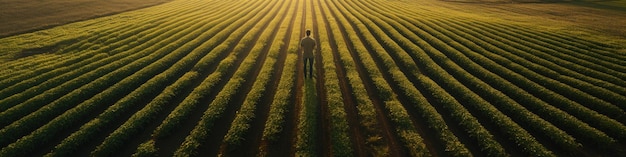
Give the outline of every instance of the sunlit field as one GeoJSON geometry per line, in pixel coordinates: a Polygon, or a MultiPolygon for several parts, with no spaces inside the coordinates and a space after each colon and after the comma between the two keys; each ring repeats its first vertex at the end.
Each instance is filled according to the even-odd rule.
{"type": "Polygon", "coordinates": [[[622,1],[549,1],[507,1],[365,0],[174,0],[157,5],[146,5],[141,9],[73,20],[25,30],[0,38],[0,156],[308,156],[620,156],[626,154],[626,29],[626,3],[622,1]],[[305,78],[300,43],[308,28],[316,42],[313,78],[305,78]]]}

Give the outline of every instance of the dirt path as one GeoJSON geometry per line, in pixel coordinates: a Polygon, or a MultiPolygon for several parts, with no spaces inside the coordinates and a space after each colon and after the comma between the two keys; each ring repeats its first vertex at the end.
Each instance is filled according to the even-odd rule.
{"type": "MultiPolygon", "coordinates": [[[[328,103],[326,93],[327,90],[325,84],[325,71],[323,67],[322,55],[316,53],[314,61],[314,77],[316,84],[315,83],[319,108],[318,124],[320,127],[316,128],[322,140],[321,141],[319,149],[317,154],[321,154],[321,156],[332,156],[332,144],[330,135],[331,131],[331,127],[330,112],[328,108],[328,103]]],[[[313,0],[308,0],[309,4],[305,3],[306,13],[304,17],[309,17],[306,14],[311,14],[313,18],[313,28],[304,28],[307,29],[312,29],[314,36],[320,35],[317,29],[317,20],[315,20],[315,11],[313,8],[313,0]]],[[[322,51],[319,45],[318,45],[316,50],[318,53],[322,51]]]]}
{"type": "MultiPolygon", "coordinates": [[[[301,52],[297,51],[298,58],[296,62],[297,67],[296,70],[296,83],[292,91],[295,91],[295,96],[293,109],[291,111],[293,116],[285,118],[290,120],[286,121],[287,124],[285,136],[281,136],[278,143],[278,147],[283,148],[289,148],[288,154],[284,154],[288,151],[281,151],[277,149],[273,149],[274,153],[270,150],[270,154],[279,154],[282,156],[294,156],[297,150],[295,146],[297,138],[298,129],[297,125],[299,122],[300,112],[302,109],[304,93],[303,92],[304,80],[302,59],[301,52]]],[[[305,18],[300,21],[300,31],[299,36],[304,36],[305,24],[305,18]]],[[[306,12],[303,12],[303,17],[305,17],[306,12]]],[[[301,1],[298,1],[298,5],[300,5],[301,1]]],[[[295,19],[291,22],[297,22],[295,19]]],[[[304,7],[300,9],[306,9],[304,7]]]]}

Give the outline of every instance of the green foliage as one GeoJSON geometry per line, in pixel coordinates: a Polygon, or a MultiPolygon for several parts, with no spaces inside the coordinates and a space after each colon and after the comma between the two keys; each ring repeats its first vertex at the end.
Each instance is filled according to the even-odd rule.
{"type": "Polygon", "coordinates": [[[319,139],[320,135],[317,133],[315,128],[317,127],[319,122],[317,117],[319,114],[318,110],[319,104],[317,97],[317,94],[314,80],[305,80],[304,85],[302,89],[304,94],[302,102],[302,106],[299,114],[297,127],[298,131],[296,137],[295,150],[296,148],[295,156],[316,156],[315,153],[320,141],[319,139]]]}
{"type": "MultiPolygon", "coordinates": [[[[137,68],[147,65],[149,58],[156,58],[166,55],[163,53],[153,53],[160,47],[149,47],[153,44],[159,42],[171,42],[180,38],[186,32],[179,32],[179,29],[173,29],[179,25],[174,25],[151,33],[148,36],[159,38],[166,37],[178,37],[165,40],[151,40],[129,50],[117,55],[109,57],[79,69],[75,69],[73,73],[67,75],[72,76],[91,69],[90,73],[84,73],[77,78],[47,91],[46,92],[28,100],[11,109],[20,111],[3,112],[2,114],[22,114],[26,111],[33,111],[39,106],[46,104],[46,108],[41,109],[28,116],[17,121],[20,125],[8,126],[4,128],[0,133],[7,132],[17,132],[10,138],[4,138],[0,139],[0,145],[5,145],[4,140],[14,140],[28,133],[37,127],[42,125],[47,120],[35,120],[38,119],[50,119],[68,109],[78,103],[117,82],[127,76],[137,68]],[[129,64],[138,60],[143,62],[141,63],[129,64]],[[124,66],[123,70],[117,70],[124,66]],[[14,129],[22,128],[18,131],[14,129]]],[[[9,118],[18,116],[7,116],[1,116],[9,118]]],[[[8,102],[12,99],[4,99],[8,102]]],[[[174,22],[174,24],[179,23],[182,21],[174,22]]],[[[40,88],[34,90],[45,90],[40,88]]]]}
{"type": "Polygon", "coordinates": [[[275,155],[268,151],[284,148],[272,148],[283,136],[294,134],[295,156],[316,156],[320,149],[320,125],[328,126],[329,146],[325,146],[333,156],[351,156],[359,153],[353,146],[365,146],[366,155],[379,156],[397,155],[428,156],[498,156],[521,155],[525,156],[586,155],[588,151],[601,156],[624,153],[621,146],[626,140],[626,65],[623,46],[560,32],[552,32],[524,25],[470,18],[474,13],[444,14],[435,3],[349,0],[341,1],[308,0],[304,1],[274,0],[266,1],[175,1],[162,5],[0,39],[0,156],[33,156],[33,149],[48,148],[46,156],[71,156],[92,144],[100,144],[91,151],[91,156],[114,156],[147,128],[157,125],[150,138],[139,146],[133,156],[154,156],[170,149],[157,148],[156,143],[169,141],[171,134],[188,135],[173,155],[182,156],[201,155],[198,149],[210,142],[222,146],[218,155],[227,156],[246,142],[259,139],[247,139],[261,105],[270,105],[261,140],[260,156],[275,155]],[[313,29],[321,51],[317,79],[304,79],[304,87],[296,87],[300,35],[302,29],[313,29]],[[218,119],[232,112],[236,113],[222,141],[211,141],[218,119]],[[206,108],[191,132],[181,129],[199,108],[206,108]],[[52,52],[8,60],[13,53],[40,49],[52,52]],[[351,143],[351,128],[363,134],[364,143],[351,143]],[[294,130],[285,130],[289,115],[298,115],[294,130]],[[302,100],[295,100],[296,93],[302,93],[302,100]],[[358,123],[349,123],[348,118],[355,118],[358,123]],[[326,95],[325,100],[319,100],[319,93],[326,95]],[[353,116],[347,111],[357,108],[353,116]],[[354,104],[343,104],[353,99],[354,104]],[[280,78],[276,85],[273,78],[280,78]],[[390,148],[399,145],[406,148],[390,148]]]}
{"type": "MultiPolygon", "coordinates": [[[[217,69],[201,82],[202,83],[191,92],[189,96],[184,99],[182,103],[178,105],[158,127],[154,130],[153,135],[154,137],[161,138],[169,135],[185,121],[191,113],[196,109],[200,102],[198,102],[209,94],[216,91],[212,91],[213,87],[222,80],[221,78],[225,75],[234,64],[237,58],[237,53],[231,53],[217,65],[217,69]]],[[[238,24],[245,22],[245,20],[241,20],[237,18],[229,18],[232,20],[222,22],[212,30],[218,33],[214,37],[220,38],[223,37],[229,37],[222,43],[229,43],[240,37],[244,36],[244,31],[235,31],[236,33],[230,33],[220,28],[227,26],[226,30],[232,30],[249,28],[252,25],[247,25],[247,27],[234,27],[238,24]]],[[[192,69],[201,72],[206,72],[207,66],[223,53],[227,53],[227,47],[220,46],[210,51],[209,55],[205,55],[192,69]]],[[[235,48],[234,52],[238,52],[245,47],[243,44],[238,44],[235,48]]],[[[218,40],[209,40],[210,42],[205,42],[215,45],[218,40]]],[[[249,16],[252,14],[237,14],[238,16],[243,17],[249,16]]],[[[206,50],[205,47],[211,47],[205,45],[200,50],[206,50]]]]}
{"type": "MultiPolygon", "coordinates": [[[[107,57],[105,54],[98,54],[88,53],[85,55],[81,55],[66,59],[62,62],[41,67],[29,72],[3,79],[0,83],[0,100],[5,99],[8,97],[16,97],[8,100],[3,100],[0,104],[7,104],[5,105],[0,105],[0,111],[6,110],[12,104],[18,104],[17,100],[24,100],[24,96],[20,97],[15,95],[23,95],[32,96],[41,93],[34,93],[31,91],[25,91],[33,86],[40,84],[46,81],[50,84],[54,83],[56,85],[63,83],[76,76],[69,76],[63,77],[58,82],[47,81],[69,71],[73,71],[81,67],[107,57]]],[[[42,89],[48,89],[49,87],[42,89]]]]}
{"type": "Polygon", "coordinates": [[[0,95],[5,95],[7,98],[0,100],[0,111],[7,111],[0,114],[1,119],[0,126],[5,126],[21,117],[26,115],[36,109],[41,107],[45,103],[35,104],[19,104],[31,97],[41,94],[48,89],[56,87],[76,77],[80,74],[93,70],[93,67],[90,67],[75,69],[102,59],[108,56],[105,54],[99,54],[90,58],[84,58],[78,57],[78,59],[86,59],[80,63],[76,63],[67,68],[59,68],[48,73],[29,79],[25,79],[21,82],[7,88],[1,91],[0,95]],[[70,72],[71,70],[73,72],[59,76],[59,74],[70,72]],[[38,85],[33,88],[32,85],[38,85]]]}
{"type": "MultiPolygon", "coordinates": [[[[163,58],[149,65],[104,91],[83,103],[95,106],[108,101],[102,101],[107,98],[115,98],[125,93],[131,92],[129,94],[109,107],[101,114],[97,117],[81,127],[81,129],[71,135],[54,148],[52,155],[54,155],[64,156],[76,150],[76,148],[90,140],[92,136],[98,134],[100,130],[111,122],[117,120],[124,112],[128,112],[133,106],[149,96],[158,94],[169,82],[173,82],[174,78],[182,76],[185,68],[189,68],[193,65],[194,59],[199,57],[190,57],[183,59],[191,50],[188,45],[198,44],[197,43],[189,42],[169,54],[163,58]],[[141,85],[138,87],[133,87],[133,85],[141,85]],[[163,71],[163,73],[155,76],[155,75],[163,71]],[[133,92],[129,91],[136,88],[133,92]],[[143,80],[149,80],[144,83],[143,80]]],[[[82,114],[91,113],[90,110],[84,110],[82,114]]],[[[203,52],[196,52],[194,55],[201,56],[203,52]]],[[[164,54],[169,49],[162,49],[164,54]]],[[[187,29],[193,29],[196,27],[191,27],[187,29]]]]}
{"type": "MultiPolygon", "coordinates": [[[[367,143],[371,149],[377,150],[375,155],[388,155],[388,145],[382,143],[381,131],[379,130],[380,126],[376,118],[376,112],[373,104],[369,97],[361,79],[356,69],[354,61],[347,50],[345,49],[332,50],[329,42],[329,38],[333,38],[337,41],[342,41],[340,34],[336,34],[333,32],[329,32],[327,28],[331,29],[337,29],[337,25],[329,23],[328,20],[324,20],[324,22],[318,26],[318,32],[328,32],[329,35],[322,34],[318,37],[320,41],[321,52],[323,60],[324,66],[326,72],[332,72],[336,68],[342,68],[340,67],[334,67],[333,58],[333,54],[338,55],[341,61],[342,65],[345,70],[345,74],[348,80],[352,90],[352,94],[355,96],[359,119],[360,119],[360,123],[365,129],[365,133],[368,139],[367,143]]],[[[329,16],[327,10],[321,11],[320,7],[316,7],[315,11],[318,17],[323,16],[321,15],[329,16]]],[[[328,74],[327,77],[331,76],[331,80],[338,76],[332,74],[328,74]]],[[[340,43],[342,47],[346,43],[340,43]]],[[[351,127],[357,127],[356,125],[351,127]]]]}
{"type": "MultiPolygon", "coordinates": [[[[502,77],[492,75],[482,79],[484,79],[491,83],[496,87],[500,88],[502,92],[506,93],[518,101],[530,110],[536,112],[543,117],[546,117],[546,120],[551,122],[556,126],[563,127],[564,130],[583,141],[597,145],[601,145],[606,148],[616,141],[609,137],[604,133],[590,127],[589,124],[584,123],[573,116],[539,99],[523,89],[512,84],[512,83],[523,80],[523,76],[512,73],[506,69],[485,57],[476,55],[475,53],[466,53],[470,58],[475,58],[478,63],[483,64],[490,68],[493,73],[501,75],[502,77]],[[503,80],[503,78],[508,78],[509,81],[503,80]]],[[[474,38],[465,33],[470,33],[473,31],[468,31],[462,32],[455,29],[449,29],[454,31],[458,35],[464,36],[466,38],[476,40],[465,40],[462,43],[475,51],[485,54],[491,54],[484,51],[486,50],[479,47],[475,44],[488,46],[482,40],[474,38]]],[[[562,136],[551,136],[555,142],[563,139],[562,136]]],[[[534,125],[532,126],[540,127],[544,125],[534,125]]],[[[530,87],[539,87],[537,84],[530,87]]],[[[453,27],[457,25],[449,25],[453,27]]],[[[475,68],[467,68],[471,70],[475,68]]],[[[472,52],[470,51],[463,51],[466,52],[472,52]]]]}
{"type": "MultiPolygon", "coordinates": [[[[250,50],[250,54],[246,57],[237,70],[224,87],[217,95],[213,101],[209,105],[208,109],[203,114],[201,119],[184,141],[174,154],[176,156],[187,156],[195,154],[199,146],[203,144],[212,128],[214,123],[223,113],[233,97],[241,88],[247,76],[255,65],[254,63],[260,54],[265,45],[257,45],[250,50]]],[[[266,39],[270,37],[271,31],[261,32],[261,29],[255,28],[248,32],[242,39],[252,39],[251,37],[260,32],[261,34],[260,39],[266,39]]],[[[264,16],[254,16],[260,20],[258,23],[270,23],[272,18],[267,17],[259,19],[264,16]]],[[[243,51],[247,45],[243,44],[240,44],[235,47],[235,52],[243,51]]],[[[253,26],[257,22],[253,21],[247,21],[246,26],[253,26]]],[[[239,139],[233,137],[232,142],[236,143],[239,139]]],[[[276,11],[278,7],[275,7],[270,11],[276,11]]],[[[239,125],[235,123],[235,127],[244,125],[246,124],[239,125]]],[[[264,13],[268,13],[270,10],[266,9],[264,13]]],[[[257,10],[263,9],[262,7],[258,7],[257,10]]],[[[250,13],[250,15],[257,15],[259,14],[250,13]]],[[[245,29],[245,27],[241,27],[238,29],[245,29]]],[[[242,32],[244,31],[238,30],[242,32]]]]}
{"type": "MultiPolygon", "coordinates": [[[[384,60],[382,63],[392,75],[395,83],[406,84],[401,86],[406,94],[416,94],[407,96],[415,103],[418,110],[423,112],[419,114],[424,116],[429,125],[438,135],[441,140],[445,143],[447,152],[454,156],[467,156],[471,155],[465,146],[461,144],[448,128],[442,117],[437,112],[433,107],[425,103],[427,102],[421,94],[399,70],[399,68],[382,47],[371,34],[365,26],[358,21],[350,21],[358,24],[356,25],[358,29],[362,35],[363,34],[368,45],[374,47],[376,55],[384,60]]],[[[367,52],[362,42],[354,42],[357,53],[360,58],[378,90],[383,93],[393,93],[392,89],[386,82],[382,74],[375,66],[376,64],[367,52]]],[[[417,145],[405,142],[416,141],[422,141],[422,139],[403,139],[405,146],[421,146],[419,147],[410,148],[422,153],[412,154],[414,155],[423,154],[426,150],[423,144],[417,145]]],[[[397,110],[391,110],[401,107],[399,106],[392,106],[386,105],[386,107],[391,113],[393,121],[397,124],[403,120],[392,116],[395,115],[399,116],[404,114],[401,112],[392,112],[397,110]]],[[[389,96],[383,95],[384,101],[394,101],[396,98],[394,94],[389,96]]],[[[347,33],[351,41],[359,41],[358,37],[352,33],[347,33]]],[[[345,19],[341,19],[342,23],[346,24],[348,23],[345,19]]],[[[415,138],[415,136],[404,136],[404,138],[410,137],[415,138]]],[[[344,27],[351,27],[348,25],[344,25],[344,27]]],[[[354,29],[345,29],[349,31],[354,29]]],[[[339,15],[339,12],[334,13],[339,15]]],[[[409,117],[407,115],[402,117],[409,117]]],[[[412,131],[414,128],[410,127],[412,131]]]]}
{"type": "MultiPolygon", "coordinates": [[[[270,107],[269,115],[264,128],[262,139],[272,142],[277,140],[279,135],[283,130],[282,126],[284,125],[285,121],[285,114],[289,112],[287,108],[290,102],[288,99],[292,97],[294,91],[292,91],[295,83],[296,71],[296,62],[298,57],[297,52],[299,46],[299,42],[293,42],[301,40],[295,31],[291,31],[293,32],[289,32],[291,37],[287,50],[286,59],[283,67],[283,71],[281,75],[281,78],[275,93],[274,99],[270,107]]],[[[295,21],[302,21],[302,12],[295,12],[293,19],[295,21]]],[[[300,30],[300,25],[292,25],[292,30],[300,30]]]]}
{"type": "Polygon", "coordinates": [[[288,113],[287,107],[288,103],[288,98],[292,96],[292,90],[294,85],[295,71],[295,63],[298,57],[294,54],[288,54],[285,63],[285,67],[281,76],[281,79],[277,88],[277,92],[275,96],[274,100],[270,107],[268,118],[263,132],[263,139],[270,141],[277,141],[279,134],[283,131],[283,127],[285,120],[285,114],[288,113]]]}
{"type": "MultiPolygon", "coordinates": [[[[162,109],[162,106],[164,106],[171,102],[174,97],[182,90],[189,87],[192,81],[198,77],[198,73],[194,72],[189,72],[184,75],[173,84],[169,86],[154,99],[141,110],[137,112],[131,117],[123,124],[106,138],[91,154],[95,156],[99,156],[110,155],[120,149],[123,145],[123,143],[139,132],[143,128],[154,119],[162,109]]],[[[154,149],[153,142],[155,141],[152,141],[151,147],[143,148],[140,146],[141,149],[145,149],[149,148],[154,149]]],[[[132,98],[140,98],[136,96],[132,98]]]]}
{"type": "MultiPolygon", "coordinates": [[[[108,93],[99,91],[106,88],[136,71],[141,68],[147,66],[147,64],[165,55],[166,51],[161,53],[157,53],[128,64],[121,61],[114,64],[110,65],[111,68],[123,65],[127,65],[124,68],[118,69],[95,80],[77,90],[74,90],[51,103],[35,112],[27,116],[0,130],[0,135],[9,134],[19,134],[15,136],[2,136],[11,138],[2,138],[0,144],[4,144],[5,141],[13,140],[32,130],[46,122],[50,119],[54,119],[39,129],[41,132],[36,131],[12,144],[20,145],[25,144],[33,147],[35,143],[19,142],[25,138],[47,139],[54,136],[53,132],[55,132],[62,128],[67,127],[74,121],[80,119],[80,115],[84,116],[89,114],[89,111],[101,106],[92,102],[106,103],[103,100],[104,94],[123,94],[121,93],[115,93],[112,88],[108,93]],[[97,99],[90,99],[92,104],[89,102],[84,102],[74,108],[74,106],[87,98],[91,97],[99,92],[101,97],[97,99]],[[56,118],[52,118],[62,113],[62,115],[56,118]],[[57,129],[46,129],[46,127],[51,127],[57,129]],[[56,123],[64,124],[62,125],[53,125],[56,123]],[[70,111],[65,112],[71,107],[70,111]]],[[[55,92],[50,92],[43,95],[37,95],[43,99],[31,99],[24,103],[33,104],[39,104],[46,100],[45,96],[58,94],[55,92]]],[[[99,74],[99,71],[93,71],[88,75],[81,75],[84,77],[92,77],[99,74]]],[[[118,85],[118,91],[127,91],[128,86],[118,85]]],[[[134,83],[141,80],[127,80],[127,83],[134,83]]],[[[72,83],[87,83],[83,82],[73,81],[72,83]]],[[[57,87],[60,91],[65,89],[57,87]]],[[[126,59],[124,60],[131,60],[132,58],[126,59]]],[[[149,77],[148,74],[143,77],[149,77]]]]}
{"type": "MultiPolygon", "coordinates": [[[[274,74],[274,67],[276,63],[278,54],[280,49],[284,43],[280,42],[272,42],[272,45],[258,45],[256,46],[263,47],[269,46],[268,53],[264,63],[263,64],[256,80],[252,86],[251,91],[246,96],[243,103],[231,125],[231,126],[224,138],[223,142],[229,146],[229,149],[235,149],[245,140],[243,136],[249,130],[251,121],[256,117],[254,113],[261,98],[268,87],[267,85],[274,74]]],[[[272,31],[265,31],[260,37],[260,39],[267,40],[276,40],[281,37],[285,36],[285,29],[278,29],[276,33],[272,31]],[[270,34],[275,34],[274,38],[270,39],[270,34]]],[[[276,18],[269,23],[269,27],[275,26],[284,25],[291,21],[284,18],[276,18]]],[[[284,5],[280,12],[276,15],[284,15],[288,5],[284,5]]]]}
{"type": "Polygon", "coordinates": [[[135,153],[131,155],[134,157],[152,157],[157,156],[156,154],[158,150],[154,145],[155,141],[154,140],[150,140],[148,141],[143,143],[139,145],[135,153]]]}

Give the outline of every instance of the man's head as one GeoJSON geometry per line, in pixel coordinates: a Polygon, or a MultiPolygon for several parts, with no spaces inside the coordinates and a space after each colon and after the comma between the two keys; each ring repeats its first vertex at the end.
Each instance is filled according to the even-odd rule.
{"type": "Polygon", "coordinates": [[[311,30],[307,29],[306,32],[306,36],[310,36],[311,32],[311,30]]]}

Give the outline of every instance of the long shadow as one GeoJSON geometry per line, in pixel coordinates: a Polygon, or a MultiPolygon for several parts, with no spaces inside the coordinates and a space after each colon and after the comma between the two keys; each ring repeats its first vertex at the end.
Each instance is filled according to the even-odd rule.
{"type": "Polygon", "coordinates": [[[305,114],[301,118],[301,124],[298,124],[299,132],[298,138],[300,144],[295,144],[303,146],[302,148],[295,148],[298,149],[294,156],[309,155],[315,154],[318,155],[323,156],[321,152],[321,142],[324,142],[321,138],[321,127],[319,127],[320,123],[320,104],[316,87],[317,81],[313,79],[305,79],[304,82],[303,89],[302,108],[299,114],[305,114]],[[304,153],[299,155],[298,152],[304,153]]]}

